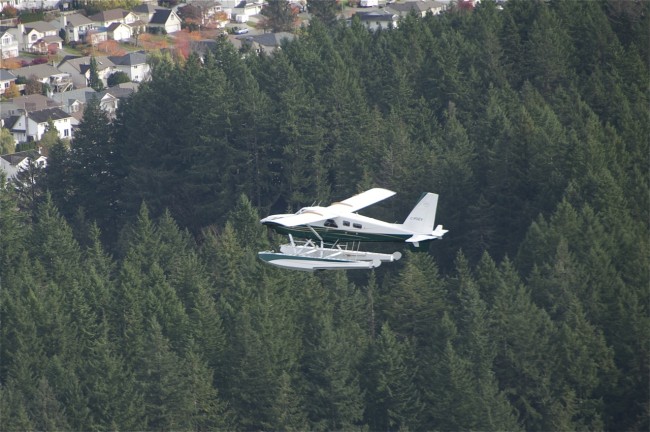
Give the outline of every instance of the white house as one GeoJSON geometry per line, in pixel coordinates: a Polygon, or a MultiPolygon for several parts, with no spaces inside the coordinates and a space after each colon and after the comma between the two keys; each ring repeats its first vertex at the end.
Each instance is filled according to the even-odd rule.
{"type": "Polygon", "coordinates": [[[86,36],[91,30],[95,29],[95,23],[85,16],[77,13],[72,14],[61,14],[58,20],[51,21],[50,24],[59,29],[65,29],[66,34],[69,42],[75,42],[84,41],[86,36]]]}
{"type": "Polygon", "coordinates": [[[43,21],[38,21],[25,24],[20,24],[14,29],[9,30],[15,36],[19,43],[19,49],[25,51],[31,52],[46,53],[50,47],[60,49],[62,46],[62,40],[58,35],[58,29],[50,23],[43,21]]]}
{"type": "Polygon", "coordinates": [[[30,159],[36,166],[45,167],[47,162],[47,158],[34,149],[29,151],[26,151],[0,156],[0,170],[5,172],[7,176],[7,180],[11,180],[15,178],[20,171],[28,169],[30,159]]]}
{"type": "Polygon", "coordinates": [[[16,78],[16,77],[13,73],[9,71],[4,69],[0,69],[0,94],[4,94],[5,92],[10,86],[12,82],[15,82],[16,78]]]}
{"type": "Polygon", "coordinates": [[[56,108],[49,108],[37,111],[28,112],[28,113],[23,112],[18,115],[5,119],[5,127],[10,130],[16,142],[21,142],[36,141],[40,140],[47,129],[49,120],[51,120],[58,132],[59,137],[63,139],[68,139],[72,138],[72,129],[73,117],[58,107],[56,108]]]}
{"type": "Polygon", "coordinates": [[[353,16],[358,17],[362,24],[364,24],[368,29],[373,30],[394,28],[398,28],[399,15],[383,10],[377,10],[379,11],[363,12],[358,12],[353,16]]]}
{"type": "Polygon", "coordinates": [[[109,56],[108,59],[113,62],[117,70],[121,71],[127,74],[132,82],[140,82],[148,80],[150,77],[150,67],[146,60],[147,60],[145,52],[140,51],[138,52],[134,52],[128,53],[122,56],[109,56]]]}
{"type": "Polygon", "coordinates": [[[108,34],[108,38],[117,41],[127,40],[131,38],[132,32],[131,28],[127,25],[122,23],[113,23],[106,29],[108,34]]]}
{"type": "Polygon", "coordinates": [[[0,27],[0,59],[6,59],[16,57],[19,55],[19,42],[14,32],[9,31],[10,28],[0,27]]]}
{"type": "Polygon", "coordinates": [[[114,23],[120,23],[130,25],[138,21],[139,19],[138,15],[124,9],[118,8],[119,9],[114,9],[103,11],[93,15],[89,16],[89,19],[93,21],[97,27],[108,27],[114,23]]]}
{"type": "Polygon", "coordinates": [[[265,2],[261,0],[242,0],[237,6],[231,9],[231,20],[242,23],[248,21],[251,16],[259,14],[264,6],[265,2]]]}
{"type": "Polygon", "coordinates": [[[11,6],[21,10],[26,9],[53,9],[57,7],[61,0],[0,0],[0,10],[7,6],[11,6]]]}
{"type": "Polygon", "coordinates": [[[426,16],[427,12],[436,16],[448,8],[448,3],[430,0],[418,0],[416,1],[408,1],[401,3],[394,2],[386,6],[386,11],[400,15],[402,18],[413,12],[422,17],[426,16]]]}
{"type": "Polygon", "coordinates": [[[181,30],[181,20],[174,11],[167,9],[157,9],[154,13],[147,25],[147,31],[154,33],[158,32],[171,33],[177,32],[181,30]]]}

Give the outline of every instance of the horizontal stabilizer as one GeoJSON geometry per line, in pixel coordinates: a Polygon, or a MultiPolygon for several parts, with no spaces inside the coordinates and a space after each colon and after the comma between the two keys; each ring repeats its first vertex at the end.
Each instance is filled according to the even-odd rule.
{"type": "Polygon", "coordinates": [[[442,228],[444,227],[442,225],[438,225],[434,231],[433,234],[437,238],[442,238],[443,235],[449,231],[442,228]]]}
{"type": "Polygon", "coordinates": [[[430,234],[416,234],[404,241],[411,243],[415,243],[442,238],[442,236],[449,231],[443,229],[442,225],[438,225],[438,227],[430,234]]]}

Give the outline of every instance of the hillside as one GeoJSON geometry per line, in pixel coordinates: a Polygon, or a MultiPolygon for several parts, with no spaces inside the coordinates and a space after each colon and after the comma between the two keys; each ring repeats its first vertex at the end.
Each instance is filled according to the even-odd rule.
{"type": "Polygon", "coordinates": [[[161,58],[153,65],[153,78],[121,108],[111,124],[97,105],[90,105],[70,150],[54,144],[45,172],[36,172],[35,186],[0,189],[0,429],[7,430],[494,430],[647,430],[649,426],[650,183],[649,4],[623,1],[510,1],[501,9],[485,0],[474,9],[403,20],[398,29],[370,33],[358,22],[329,28],[315,20],[274,56],[243,55],[224,42],[204,62],[192,56],[181,65],[161,58]],[[329,203],[376,185],[399,192],[372,214],[388,221],[401,221],[423,190],[440,194],[437,220],[451,231],[422,254],[403,250],[403,259],[373,271],[302,273],[266,267],[255,254],[280,242],[259,224],[260,217],[317,202],[329,203]]]}

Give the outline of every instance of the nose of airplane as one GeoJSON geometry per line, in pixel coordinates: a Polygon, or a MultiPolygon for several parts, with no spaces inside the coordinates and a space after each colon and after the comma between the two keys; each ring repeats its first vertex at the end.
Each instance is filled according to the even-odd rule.
{"type": "Polygon", "coordinates": [[[287,216],[292,216],[290,215],[281,215],[275,214],[277,215],[271,215],[264,218],[259,221],[264,225],[271,226],[275,226],[280,225],[275,221],[277,220],[287,216]]]}

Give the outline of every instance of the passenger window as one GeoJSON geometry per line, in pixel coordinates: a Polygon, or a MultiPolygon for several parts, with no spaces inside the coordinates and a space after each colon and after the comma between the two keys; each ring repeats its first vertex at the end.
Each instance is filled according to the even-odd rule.
{"type": "Polygon", "coordinates": [[[362,229],[362,225],[357,223],[355,223],[354,222],[353,227],[358,229],[362,229]]]}
{"type": "Polygon", "coordinates": [[[325,228],[326,227],[338,228],[338,226],[335,222],[335,221],[331,219],[327,219],[324,224],[325,228]]]}
{"type": "Polygon", "coordinates": [[[342,225],[348,227],[350,226],[350,222],[348,221],[343,221],[342,225]]]}

